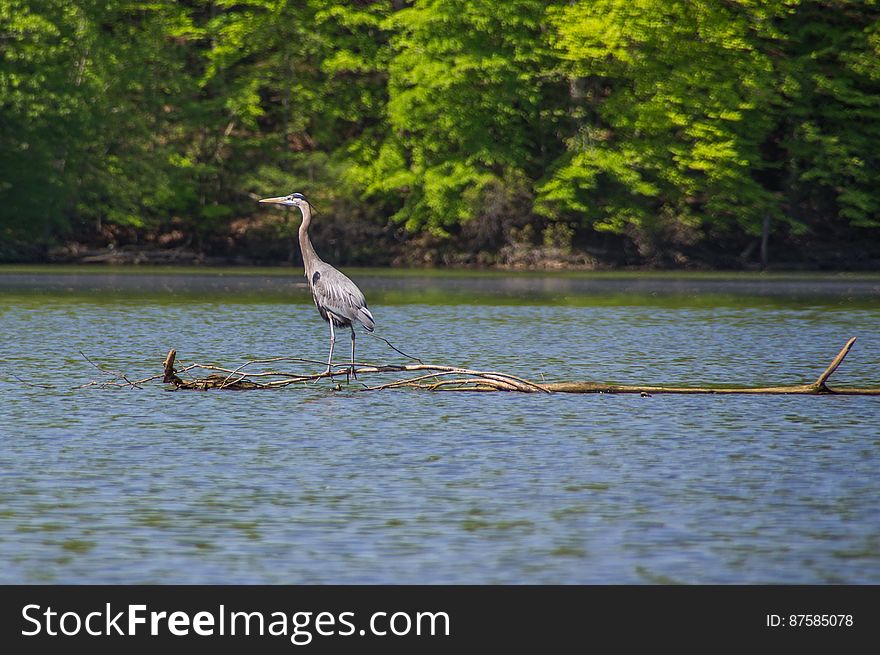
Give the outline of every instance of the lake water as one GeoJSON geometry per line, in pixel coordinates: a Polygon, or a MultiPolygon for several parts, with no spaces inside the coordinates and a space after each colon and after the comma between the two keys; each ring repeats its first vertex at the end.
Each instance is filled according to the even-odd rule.
{"type": "MultiPolygon", "coordinates": [[[[296,271],[201,273],[51,272],[8,269],[0,281],[0,583],[880,583],[880,397],[551,395],[397,390],[362,392],[325,383],[254,392],[173,392],[157,381],[138,389],[74,388],[104,376],[80,356],[135,377],[154,375],[172,346],[183,360],[235,365],[259,356],[326,357],[328,334],[296,271]]],[[[880,385],[880,278],[828,278],[467,275],[445,276],[349,271],[367,295],[381,335],[426,361],[502,371],[534,379],[653,384],[779,384],[813,381],[851,335],[859,340],[830,385],[880,385]]],[[[402,358],[380,341],[359,338],[359,361],[400,362],[402,358]]],[[[337,354],[347,357],[348,337],[343,334],[337,354]]]]}

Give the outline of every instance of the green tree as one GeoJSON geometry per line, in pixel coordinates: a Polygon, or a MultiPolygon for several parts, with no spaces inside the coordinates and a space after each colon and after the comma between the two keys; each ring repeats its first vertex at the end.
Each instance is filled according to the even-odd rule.
{"type": "Polygon", "coordinates": [[[807,248],[811,241],[873,238],[880,223],[877,144],[880,140],[880,3],[876,0],[508,0],[151,0],[6,0],[0,4],[0,258],[31,257],[62,239],[190,239],[198,250],[231,251],[243,232],[263,234],[260,248],[274,258],[289,252],[295,223],[282,213],[259,213],[254,196],[297,189],[310,194],[325,215],[315,226],[341,255],[365,262],[381,250],[370,240],[413,237],[489,262],[505,244],[528,250],[536,241],[565,252],[605,232],[655,263],[675,263],[689,246],[701,243],[739,252],[764,232],[807,248]]]}
{"type": "Polygon", "coordinates": [[[770,153],[778,162],[781,180],[777,183],[785,192],[787,212],[816,231],[828,233],[845,231],[848,227],[863,228],[880,227],[880,195],[877,190],[880,177],[880,9],[876,1],[858,2],[848,1],[804,2],[780,22],[780,30],[785,34],[784,49],[778,59],[780,102],[774,135],[779,149],[770,153]]]}
{"type": "Polygon", "coordinates": [[[3,118],[0,134],[0,221],[5,239],[12,241],[29,238],[47,245],[54,235],[86,220],[140,226],[167,210],[168,200],[180,196],[167,125],[175,121],[175,100],[183,81],[182,59],[173,39],[185,34],[190,26],[175,2],[157,2],[132,10],[131,3],[86,1],[79,2],[11,0],[0,7],[0,32],[5,42],[0,63],[0,108],[3,118]]]}
{"type": "Polygon", "coordinates": [[[727,229],[738,227],[757,235],[767,213],[783,219],[777,195],[757,179],[767,164],[761,150],[774,121],[773,106],[778,103],[773,62],[766,50],[779,38],[774,23],[794,4],[783,0],[767,3],[640,0],[636,2],[607,1],[574,3],[552,14],[562,69],[571,79],[575,113],[581,123],[576,135],[568,140],[568,152],[556,164],[540,188],[539,209],[548,215],[571,213],[596,230],[628,234],[648,253],[673,234],[679,239],[691,239],[703,229],[727,229]]]}
{"type": "Polygon", "coordinates": [[[568,152],[553,166],[540,189],[538,210],[550,216],[572,215],[596,230],[627,234],[650,256],[672,243],[692,243],[710,235],[733,233],[756,235],[771,225],[787,226],[794,232],[829,229],[837,220],[866,228],[878,224],[876,182],[880,89],[877,84],[878,10],[876,2],[822,2],[791,0],[757,3],[741,0],[729,2],[640,0],[636,2],[577,2],[552,13],[561,70],[572,81],[574,113],[581,126],[568,141],[568,152]]]}
{"type": "MultiPolygon", "coordinates": [[[[349,201],[356,193],[344,185],[342,175],[348,152],[357,147],[357,140],[380,121],[384,106],[386,77],[382,51],[387,41],[381,22],[390,10],[389,1],[347,3],[329,0],[292,1],[288,0],[211,1],[203,23],[207,44],[199,107],[202,138],[194,140],[186,158],[201,173],[203,197],[214,199],[214,204],[205,203],[199,221],[255,211],[251,194],[303,190],[331,204],[349,201]]],[[[279,218],[280,227],[288,225],[279,218]]]]}
{"type": "MultiPolygon", "coordinates": [[[[369,165],[355,170],[367,192],[394,204],[394,198],[404,198],[393,218],[413,231],[427,229],[441,237],[485,210],[486,190],[507,187],[529,190],[529,178],[540,170],[549,143],[553,142],[552,125],[545,110],[548,97],[547,80],[542,76],[548,52],[542,46],[542,27],[546,2],[535,0],[449,2],[442,0],[420,0],[394,14],[387,23],[394,33],[390,43],[394,53],[389,66],[388,135],[369,155],[369,165]]],[[[528,205],[519,208],[524,213],[531,211],[528,205]]]]}
{"type": "Polygon", "coordinates": [[[88,94],[84,86],[83,50],[80,43],[88,28],[81,11],[61,1],[47,1],[38,12],[25,0],[11,0],[0,5],[0,140],[0,229],[6,245],[28,238],[48,240],[55,229],[64,224],[67,198],[71,191],[68,168],[70,153],[77,145],[73,135],[82,121],[88,94]]]}

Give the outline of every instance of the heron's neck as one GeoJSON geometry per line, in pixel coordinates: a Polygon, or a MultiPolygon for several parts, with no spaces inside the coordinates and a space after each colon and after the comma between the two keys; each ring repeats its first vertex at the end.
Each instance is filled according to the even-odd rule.
{"type": "Polygon", "coordinates": [[[314,249],[308,234],[311,217],[310,208],[306,204],[299,207],[302,214],[302,221],[298,231],[299,240],[305,271],[306,277],[310,279],[315,265],[321,262],[314,249]]]}

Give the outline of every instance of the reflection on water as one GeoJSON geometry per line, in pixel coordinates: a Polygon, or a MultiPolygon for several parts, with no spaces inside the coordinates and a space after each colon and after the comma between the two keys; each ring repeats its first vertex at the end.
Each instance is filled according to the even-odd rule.
{"type": "MultiPolygon", "coordinates": [[[[540,275],[532,273],[443,273],[439,271],[394,271],[375,269],[346,269],[347,273],[367,291],[373,302],[388,304],[524,304],[537,303],[554,305],[639,304],[676,306],[689,305],[803,305],[807,304],[875,306],[880,300],[880,276],[842,274],[824,277],[800,275],[699,274],[695,275],[643,274],[569,274],[540,275]]],[[[40,269],[14,268],[5,270],[0,266],[0,293],[50,296],[61,292],[67,297],[103,298],[110,292],[112,302],[123,297],[177,299],[210,297],[225,302],[230,294],[240,301],[299,300],[308,296],[308,289],[299,269],[252,269],[245,275],[233,269],[169,269],[163,272],[127,268],[111,269],[67,267],[62,274],[40,269]]]]}
{"type": "MultiPolygon", "coordinates": [[[[0,582],[555,583],[605,582],[880,583],[880,399],[861,397],[747,397],[511,395],[506,394],[332,391],[329,384],[253,393],[170,392],[158,385],[139,390],[72,389],[100,375],[79,353],[141,378],[158,372],[167,348],[176,347],[182,359],[234,364],[252,357],[285,355],[321,358],[329,335],[295,276],[44,276],[0,275],[0,563],[0,582]]],[[[880,295],[872,279],[759,282],[716,279],[665,280],[507,277],[410,278],[352,274],[370,298],[382,337],[431,361],[497,369],[533,378],[679,384],[712,383],[768,384],[814,380],[850,335],[859,341],[834,379],[838,384],[877,385],[880,368],[880,295]]],[[[378,340],[359,339],[365,360],[393,361],[396,355],[378,340]]]]}

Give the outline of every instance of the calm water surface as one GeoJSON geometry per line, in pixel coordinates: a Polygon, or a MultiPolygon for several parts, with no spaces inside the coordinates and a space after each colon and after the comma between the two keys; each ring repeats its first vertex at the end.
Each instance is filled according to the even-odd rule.
{"type": "MultiPolygon", "coordinates": [[[[169,347],[184,360],[237,365],[250,358],[278,356],[324,357],[328,335],[297,275],[33,274],[19,272],[0,276],[0,583],[880,583],[880,397],[828,397],[539,395],[333,390],[328,383],[266,392],[172,392],[156,382],[141,390],[72,388],[103,376],[79,355],[139,378],[157,373],[169,347]]],[[[880,279],[581,278],[516,276],[428,277],[352,273],[370,300],[382,336],[428,361],[506,371],[534,379],[683,384],[715,383],[756,384],[795,383],[815,379],[850,335],[859,341],[833,380],[840,385],[880,385],[880,279]]],[[[358,341],[363,361],[401,361],[382,342],[365,337],[358,341]]]]}

